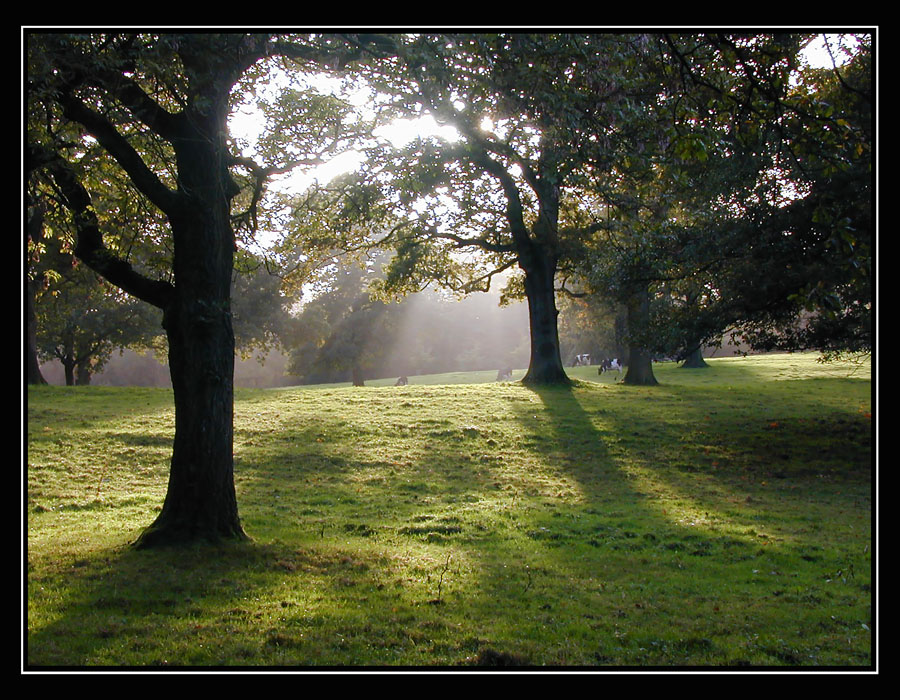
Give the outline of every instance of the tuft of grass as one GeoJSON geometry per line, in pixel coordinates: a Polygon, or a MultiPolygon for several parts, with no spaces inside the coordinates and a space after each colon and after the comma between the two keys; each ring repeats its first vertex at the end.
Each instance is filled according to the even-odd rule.
{"type": "Polygon", "coordinates": [[[411,385],[237,390],[235,404],[235,478],[242,518],[251,542],[137,552],[128,546],[162,506],[175,421],[170,390],[91,387],[35,387],[28,390],[26,515],[27,529],[27,662],[30,667],[317,667],[546,666],[579,667],[834,667],[864,669],[872,666],[871,383],[866,367],[818,364],[813,354],[711,359],[708,370],[683,370],[669,363],[655,366],[659,387],[627,387],[592,368],[573,368],[574,388],[529,389],[515,382],[440,383],[434,378],[411,378],[411,385]]]}

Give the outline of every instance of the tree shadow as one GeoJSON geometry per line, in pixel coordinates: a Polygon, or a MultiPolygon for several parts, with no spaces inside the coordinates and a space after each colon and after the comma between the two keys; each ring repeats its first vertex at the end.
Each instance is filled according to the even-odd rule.
{"type": "MultiPolygon", "coordinates": [[[[543,412],[518,412],[522,425],[544,438],[529,445],[547,464],[577,482],[577,496],[547,507],[530,537],[544,556],[553,558],[563,570],[574,558],[597,563],[598,571],[614,571],[619,581],[606,581],[606,590],[576,593],[600,611],[617,616],[618,623],[597,622],[595,627],[607,634],[605,642],[598,635],[598,649],[627,622],[632,625],[651,613],[613,601],[609,591],[615,590],[630,601],[632,590],[644,588],[642,576],[664,577],[652,586],[671,591],[668,601],[654,600],[654,606],[688,618],[675,623],[670,632],[689,636],[691,628],[703,629],[702,640],[714,648],[708,637],[718,615],[719,604],[701,603],[694,621],[683,607],[687,601],[733,601],[739,609],[758,607],[759,618],[746,626],[767,633],[775,625],[791,626],[800,615],[815,615],[824,595],[821,591],[785,594],[783,570],[838,568],[846,552],[824,552],[821,530],[809,520],[827,519],[832,498],[840,499],[841,490],[867,484],[864,474],[853,470],[824,494],[820,474],[810,474],[805,467],[793,469],[791,454],[774,467],[767,459],[738,466],[717,463],[727,461],[715,451],[730,447],[720,438],[732,435],[742,444],[730,446],[738,453],[745,448],[760,451],[759,437],[771,451],[790,450],[800,430],[821,438],[822,426],[794,426],[789,433],[775,421],[747,429],[741,414],[728,411],[707,394],[705,402],[685,402],[679,391],[670,392],[664,387],[612,387],[582,383],[569,387],[529,387],[540,400],[543,412]],[[646,404],[671,405],[672,420],[642,420],[639,404],[623,405],[628,394],[646,404]],[[685,429],[701,433],[710,418],[720,421],[706,443],[696,435],[685,441],[685,429]],[[823,505],[810,507],[804,486],[813,486],[823,505]],[[766,600],[764,610],[748,600],[766,600]],[[711,582],[733,582],[720,589],[711,582]]],[[[636,659],[676,659],[671,641],[657,636],[631,646],[636,659]],[[643,646],[652,650],[641,656],[643,646]]],[[[777,648],[764,651],[747,646],[747,657],[734,656],[733,663],[805,663],[797,654],[780,657],[777,648]]],[[[808,410],[815,397],[796,400],[808,410]]],[[[816,462],[811,452],[800,462],[816,462]]],[[[865,592],[868,584],[861,579],[859,586],[865,592]]],[[[634,606],[649,607],[640,599],[634,606]]]]}
{"type": "MultiPolygon", "coordinates": [[[[700,431],[707,416],[725,408],[691,391],[689,399],[664,385],[650,389],[578,383],[571,387],[502,387],[503,411],[449,414],[453,399],[431,416],[398,419],[389,403],[429,399],[424,390],[373,397],[381,406],[372,421],[326,412],[290,427],[264,417],[257,421],[237,420],[235,432],[235,475],[242,517],[256,542],[222,548],[176,549],[137,553],[127,549],[89,554],[79,561],[59,562],[55,572],[68,578],[67,599],[54,606],[57,617],[29,633],[43,665],[72,664],[71,659],[110,658],[132,652],[147,663],[260,663],[260,644],[290,647],[300,638],[261,620],[254,647],[243,638],[223,641],[218,656],[187,651],[184,659],[162,658],[152,636],[180,634],[208,642],[200,625],[227,633],[231,620],[260,614],[251,599],[273,595],[285,581],[301,576],[335,597],[365,588],[365,595],[384,596],[392,567],[382,553],[404,551],[425,561],[460,552],[470,568],[466,596],[484,616],[474,621],[451,602],[432,608],[450,625],[484,631],[495,620],[518,618],[516,633],[526,641],[530,625],[561,628],[564,637],[571,615],[560,598],[559,575],[575,566],[597,570],[597,583],[583,577],[570,595],[590,627],[597,664],[611,657],[610,640],[629,623],[634,629],[652,606],[640,595],[642,576],[660,576],[672,600],[652,602],[666,614],[698,594],[696,579],[741,579],[741,586],[763,590],[761,583],[745,581],[752,567],[776,570],[780,550],[809,558],[810,565],[825,566],[829,556],[806,545],[802,537],[790,540],[766,530],[767,503],[756,488],[748,502],[736,470],[712,470],[715,455],[702,456],[682,443],[686,425],[700,431]],[[639,405],[623,405],[625,394],[671,409],[671,420],[641,421],[639,405]],[[510,420],[519,430],[494,429],[490,421],[510,420]],[[529,473],[503,459],[528,458],[529,473]],[[74,630],[89,627],[88,637],[74,630]],[[66,647],[75,638],[82,647],[66,647]]],[[[685,650],[707,648],[714,607],[709,602],[683,630],[685,650]]],[[[276,593],[270,605],[286,604],[279,616],[294,631],[310,616],[276,593]]],[[[781,594],[776,603],[768,586],[764,592],[773,606],[809,608],[816,600],[781,594]]],[[[747,434],[738,413],[718,433],[747,434]]],[[[505,639],[501,636],[473,641],[472,653],[505,639]]],[[[792,437],[768,432],[771,445],[788,445],[792,437]]],[[[639,646],[666,641],[652,638],[631,645],[635,655],[639,646]]],[[[415,605],[431,604],[419,587],[415,605]]]]}
{"type": "MultiPolygon", "coordinates": [[[[687,520],[660,506],[662,500],[694,502],[690,510],[718,515],[719,531],[732,532],[732,537],[749,542],[753,539],[735,533],[753,528],[767,499],[753,485],[770,481],[797,491],[804,480],[822,480],[821,437],[832,433],[837,459],[865,448],[867,419],[863,417],[789,418],[814,414],[820,394],[814,387],[793,393],[792,399],[760,393],[707,392],[697,385],[669,387],[603,387],[582,382],[570,387],[531,388],[544,405],[543,421],[549,430],[547,444],[541,453],[579,482],[587,505],[605,501],[611,489],[630,502],[639,501],[656,528],[682,527],[687,520]],[[748,459],[748,454],[760,454],[759,460],[748,459]],[[747,497],[749,488],[756,500],[747,497]],[[730,519],[734,527],[724,527],[730,519]],[[642,416],[642,405],[649,417],[642,416]]],[[[843,473],[830,478],[865,483],[867,476],[852,465],[843,473]]],[[[828,393],[828,379],[806,379],[828,393]]],[[[524,425],[534,421],[536,417],[520,416],[524,425]]],[[[688,525],[692,530],[700,525],[695,517],[688,525]]],[[[857,457],[855,466],[869,464],[857,457]]],[[[791,498],[790,490],[778,498],[791,498]]]]}
{"type": "Polygon", "coordinates": [[[484,442],[477,429],[448,421],[420,418],[412,424],[393,420],[388,408],[373,422],[346,416],[318,416],[315,421],[278,429],[239,427],[235,433],[235,474],[240,508],[251,532],[266,531],[269,517],[290,518],[299,528],[320,533],[337,529],[374,534],[391,531],[378,522],[385,518],[385,504],[390,504],[389,520],[410,520],[420,513],[422,505],[448,498],[464,499],[475,494],[486,479],[484,461],[475,444],[484,442]]]}
{"type": "MultiPolygon", "coordinates": [[[[87,553],[84,557],[57,562],[52,573],[30,582],[33,597],[52,596],[52,621],[28,623],[24,662],[29,669],[92,667],[224,667],[259,666],[262,659],[273,658],[273,664],[305,665],[298,625],[310,626],[309,612],[297,602],[297,582],[315,583],[315,596],[347,597],[348,591],[375,590],[380,584],[377,575],[384,563],[379,555],[352,548],[305,548],[279,541],[250,541],[163,547],[138,551],[129,546],[87,553]],[[52,586],[64,589],[43,591],[52,586]]],[[[346,622],[339,621],[344,607],[330,606],[328,624],[349,629],[358,622],[353,606],[346,605],[346,622]]],[[[315,655],[308,662],[315,666],[315,655]]]]}

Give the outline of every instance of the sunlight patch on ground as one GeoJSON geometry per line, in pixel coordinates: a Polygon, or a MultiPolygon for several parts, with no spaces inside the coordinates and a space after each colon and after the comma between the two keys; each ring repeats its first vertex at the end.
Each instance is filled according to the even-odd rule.
{"type": "Polygon", "coordinates": [[[752,522],[756,512],[748,499],[732,489],[726,490],[707,484],[698,487],[698,491],[702,489],[709,498],[705,499],[688,493],[685,489],[675,486],[671,481],[661,479],[651,468],[631,464],[624,468],[635,490],[647,497],[646,506],[662,519],[676,526],[695,531],[714,537],[729,537],[751,543],[783,541],[782,535],[775,536],[762,530],[759,524],[752,522]],[[714,501],[726,502],[723,499],[742,511],[740,516],[731,515],[712,505],[714,501]]]}

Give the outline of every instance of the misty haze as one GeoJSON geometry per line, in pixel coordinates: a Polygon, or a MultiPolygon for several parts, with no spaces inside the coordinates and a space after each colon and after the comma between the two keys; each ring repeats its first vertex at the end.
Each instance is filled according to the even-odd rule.
{"type": "MultiPolygon", "coordinates": [[[[372,339],[379,352],[373,367],[366,372],[365,379],[371,379],[462,371],[497,370],[502,367],[525,368],[528,362],[528,321],[526,304],[520,301],[500,308],[498,292],[476,293],[459,300],[442,296],[439,292],[425,291],[388,305],[392,312],[392,327],[372,339]]],[[[350,370],[321,371],[308,379],[288,373],[290,348],[276,348],[267,353],[257,351],[247,358],[235,357],[235,386],[258,388],[286,386],[308,383],[350,381],[350,370]]],[[[111,386],[171,386],[168,367],[151,352],[126,349],[114,353],[102,371],[93,376],[91,384],[111,386]]],[[[63,369],[58,361],[42,364],[41,371],[50,384],[65,384],[63,369]]]]}

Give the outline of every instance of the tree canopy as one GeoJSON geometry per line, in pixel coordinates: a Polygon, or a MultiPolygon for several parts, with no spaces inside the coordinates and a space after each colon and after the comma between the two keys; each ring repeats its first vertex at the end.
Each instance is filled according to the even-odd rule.
{"type": "MultiPolygon", "coordinates": [[[[559,340],[557,292],[601,293],[627,308],[631,363],[647,367],[654,345],[686,349],[734,327],[760,346],[854,351],[871,348],[872,148],[872,36],[861,34],[848,62],[827,71],[804,68],[798,56],[813,35],[800,33],[432,33],[379,35],[356,33],[45,33],[26,35],[26,170],[30,204],[53,213],[52,235],[67,235],[75,256],[111,284],[161,311],[175,396],[176,430],[168,495],[160,516],[139,540],[144,545],[201,538],[242,537],[232,479],[232,397],[237,306],[233,304],[235,263],[261,254],[260,230],[276,231],[283,239],[265,251],[286,279],[304,281],[341,253],[391,248],[395,253],[375,291],[384,299],[436,282],[462,292],[488,288],[498,273],[515,272],[505,293],[528,301],[530,337],[529,384],[567,383],[559,340]],[[355,172],[291,197],[270,193],[272,178],[356,149],[365,154],[355,172]],[[426,137],[397,145],[378,135],[386,123],[427,115],[452,130],[453,138],[426,137]],[[252,149],[229,132],[229,116],[250,102],[266,117],[267,129],[252,149]],[[344,78],[369,100],[316,89],[309,78],[321,73],[344,78]]],[[[260,323],[247,334],[264,343],[274,332],[262,313],[249,312],[260,323]]],[[[356,305],[360,321],[378,307],[371,301],[356,305]]],[[[632,381],[652,384],[652,372],[634,370],[632,381]]],[[[270,319],[277,326],[281,299],[270,319]]]]}
{"type": "Polygon", "coordinates": [[[864,35],[841,70],[807,69],[799,56],[812,34],[429,34],[393,38],[396,57],[386,64],[369,64],[360,73],[374,94],[372,103],[394,118],[431,116],[455,136],[419,138],[399,146],[381,141],[367,150],[368,159],[354,174],[309,195],[295,210],[295,227],[304,242],[326,250],[393,245],[396,255],[380,288],[385,295],[409,293],[434,282],[461,291],[487,288],[498,272],[517,271],[507,293],[525,296],[532,307],[532,381],[565,380],[559,365],[554,289],[591,289],[631,308],[630,333],[636,351],[681,355],[736,328],[759,348],[862,349],[872,342],[865,325],[870,317],[871,43],[864,35]],[[850,182],[855,191],[852,217],[833,200],[850,182]]]}

